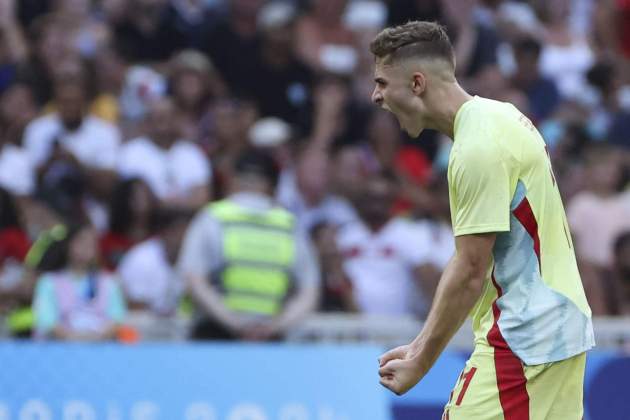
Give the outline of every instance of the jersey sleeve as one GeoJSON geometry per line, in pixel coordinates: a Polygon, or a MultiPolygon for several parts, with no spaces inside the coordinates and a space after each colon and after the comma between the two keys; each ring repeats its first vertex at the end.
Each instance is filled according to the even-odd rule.
{"type": "Polygon", "coordinates": [[[500,149],[489,141],[479,148],[473,143],[459,148],[451,162],[449,178],[452,222],[455,236],[470,234],[509,231],[510,216],[511,186],[510,172],[506,163],[502,158],[500,149]]]}

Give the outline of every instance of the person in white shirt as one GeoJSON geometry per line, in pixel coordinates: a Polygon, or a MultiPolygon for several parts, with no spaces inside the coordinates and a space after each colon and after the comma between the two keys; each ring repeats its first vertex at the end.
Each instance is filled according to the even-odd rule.
{"type": "Polygon", "coordinates": [[[282,172],[276,194],[277,201],[297,217],[299,228],[306,232],[321,222],[337,227],[356,220],[357,216],[353,206],[344,198],[333,194],[330,190],[330,175],[331,171],[329,159],[325,152],[316,148],[310,148],[303,151],[298,158],[295,169],[286,169],[282,172]]]}
{"type": "Polygon", "coordinates": [[[26,85],[16,83],[6,89],[0,98],[0,187],[4,188],[16,196],[22,197],[31,195],[35,188],[35,171],[28,154],[22,146],[22,140],[24,129],[36,115],[36,107],[32,93],[26,85]]]}
{"type": "Polygon", "coordinates": [[[447,262],[432,253],[433,244],[431,232],[427,224],[414,222],[400,217],[392,217],[390,210],[395,199],[396,179],[388,173],[376,173],[366,180],[356,207],[361,220],[348,224],[340,229],[337,235],[338,246],[344,258],[344,269],[352,284],[355,300],[360,311],[371,314],[394,315],[415,315],[421,317],[427,314],[441,271],[447,262]]]}
{"type": "Polygon", "coordinates": [[[69,154],[74,160],[84,168],[93,172],[112,172],[116,166],[121,136],[117,127],[106,121],[88,114],[89,105],[84,84],[73,80],[64,79],[56,82],[55,87],[55,104],[58,111],[40,117],[31,122],[26,128],[23,143],[34,165],[38,168],[43,168],[54,155],[57,150],[65,154],[69,154]]]}
{"type": "Polygon", "coordinates": [[[35,186],[35,175],[33,167],[26,151],[18,146],[8,142],[3,142],[3,138],[0,137],[0,187],[4,188],[17,196],[29,196],[34,192],[35,186]]]}
{"type": "Polygon", "coordinates": [[[179,133],[174,104],[170,98],[156,99],[150,106],[146,121],[147,135],[129,141],[122,147],[118,170],[119,174],[124,177],[139,177],[145,180],[165,207],[194,210],[208,202],[210,197],[211,166],[209,161],[199,146],[190,141],[178,139],[179,133]]]}
{"type": "Polygon", "coordinates": [[[131,248],[121,261],[118,268],[118,273],[131,310],[147,310],[157,315],[166,316],[172,315],[176,312],[179,300],[184,290],[184,283],[175,267],[181,243],[189,221],[188,213],[179,211],[162,211],[158,216],[160,226],[156,235],[142,242],[131,248]]]}

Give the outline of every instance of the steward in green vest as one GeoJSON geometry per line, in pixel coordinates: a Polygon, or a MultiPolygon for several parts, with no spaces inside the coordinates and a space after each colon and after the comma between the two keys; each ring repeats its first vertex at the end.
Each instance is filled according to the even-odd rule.
{"type": "Polygon", "coordinates": [[[230,182],[230,194],[226,199],[209,204],[199,212],[189,227],[180,255],[178,267],[190,286],[192,298],[198,309],[198,318],[192,333],[194,339],[241,339],[261,341],[281,338],[287,330],[315,308],[319,283],[319,269],[306,233],[299,232],[294,215],[275,204],[272,197],[278,175],[277,165],[268,154],[254,149],[242,153],[235,162],[230,182]]]}

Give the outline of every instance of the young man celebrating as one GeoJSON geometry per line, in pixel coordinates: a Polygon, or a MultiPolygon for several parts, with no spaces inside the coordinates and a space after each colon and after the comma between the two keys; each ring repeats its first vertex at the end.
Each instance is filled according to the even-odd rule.
{"type": "Polygon", "coordinates": [[[462,89],[455,78],[454,52],[444,28],[434,22],[412,22],[383,30],[369,46],[375,57],[375,89],[372,96],[373,101],[396,116],[403,130],[415,138],[426,128],[436,129],[454,139],[448,170],[449,194],[456,251],[443,274],[424,328],[413,342],[385,353],[380,359],[380,383],[400,396],[423,378],[467,316],[471,314],[475,340],[474,351],[458,381],[445,408],[443,419],[490,420],[581,420],[583,411],[582,402],[585,352],[594,346],[591,314],[580,279],[564,210],[543,139],[529,120],[512,105],[470,95],[462,89]]]}

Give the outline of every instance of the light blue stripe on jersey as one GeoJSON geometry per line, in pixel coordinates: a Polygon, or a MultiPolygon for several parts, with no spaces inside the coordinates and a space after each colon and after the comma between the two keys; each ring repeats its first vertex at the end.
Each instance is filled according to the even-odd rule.
{"type": "MultiPolygon", "coordinates": [[[[591,321],[571,300],[547,286],[541,277],[538,259],[534,250],[534,240],[512,212],[510,216],[510,231],[498,234],[493,251],[494,261],[494,276],[503,293],[496,303],[501,311],[498,326],[505,340],[514,353],[527,365],[533,365],[566,359],[589,349],[594,345],[591,321]]],[[[513,212],[526,197],[526,187],[519,181],[510,207],[513,212]]]]}

